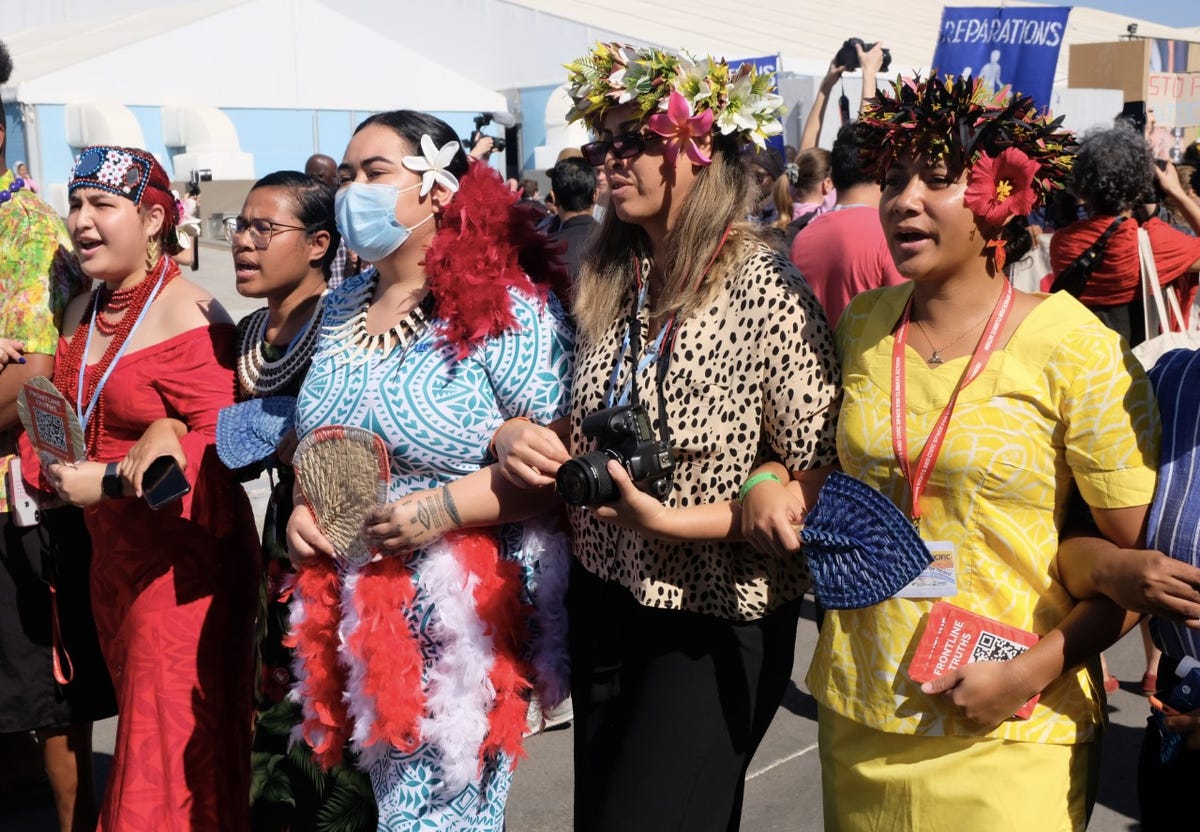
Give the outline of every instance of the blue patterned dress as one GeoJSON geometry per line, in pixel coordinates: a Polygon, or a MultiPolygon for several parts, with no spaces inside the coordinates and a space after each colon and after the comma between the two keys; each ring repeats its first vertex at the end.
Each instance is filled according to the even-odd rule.
{"type": "MultiPolygon", "coordinates": [[[[328,296],[323,331],[298,400],[297,431],[300,436],[327,424],[365,427],[383,438],[392,451],[389,499],[393,501],[413,492],[442,486],[485,466],[490,437],[507,418],[523,416],[543,425],[567,414],[573,365],[573,330],[556,298],[543,302],[509,291],[517,328],[477,345],[466,358],[456,361],[452,349],[437,332],[437,319],[391,350],[361,348],[354,338],[356,316],[362,315],[377,283],[376,272],[372,270],[350,279],[328,296]]],[[[440,750],[428,741],[411,754],[392,748],[365,761],[379,807],[379,830],[433,830],[455,832],[503,830],[505,802],[512,777],[512,761],[503,755],[486,760],[482,771],[462,789],[447,789],[440,750]]],[[[427,549],[411,557],[417,602],[406,613],[423,651],[426,679],[442,647],[436,634],[439,612],[421,578],[427,549]]],[[[522,549],[523,534],[519,525],[500,530],[502,554],[522,565],[527,593],[534,594],[539,570],[536,556],[522,549]]]]}

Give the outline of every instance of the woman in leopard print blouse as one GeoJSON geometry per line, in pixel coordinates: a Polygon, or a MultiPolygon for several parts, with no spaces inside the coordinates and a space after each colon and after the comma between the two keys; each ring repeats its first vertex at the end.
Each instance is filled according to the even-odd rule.
{"type": "Polygon", "coordinates": [[[547,484],[567,459],[598,449],[583,427],[587,416],[605,408],[642,402],[653,435],[669,447],[675,470],[662,501],[638,488],[620,463],[596,461],[596,478],[612,477],[615,501],[571,508],[576,560],[569,596],[575,724],[575,828],[581,830],[732,830],[739,826],[744,774],[790,680],[800,599],[809,582],[804,560],[796,554],[795,525],[802,517],[805,490],[816,486],[835,459],[834,431],[841,387],[829,327],[819,305],[796,269],[761,241],[744,221],[753,185],[740,145],[754,130],[720,131],[721,113],[678,93],[669,53],[607,45],[579,66],[592,74],[591,90],[622,84],[619,66],[658,66],[661,103],[644,109],[642,98],[617,106],[615,94],[589,113],[590,99],[576,95],[576,108],[600,139],[582,148],[591,163],[603,166],[611,188],[611,205],[581,274],[575,303],[579,336],[570,425],[546,427],[512,423],[498,432],[496,447],[507,476],[529,484],[547,484]],[[738,494],[744,484],[752,484],[751,499],[773,505],[761,530],[742,530],[738,494]],[[757,479],[757,468],[779,462],[797,478],[793,487],[757,479]]]}

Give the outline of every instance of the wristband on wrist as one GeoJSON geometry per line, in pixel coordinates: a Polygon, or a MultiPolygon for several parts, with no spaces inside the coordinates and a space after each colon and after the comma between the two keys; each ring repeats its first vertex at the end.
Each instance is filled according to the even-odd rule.
{"type": "Polygon", "coordinates": [[[491,441],[489,443],[487,451],[489,456],[493,458],[497,458],[495,447],[496,435],[507,425],[512,422],[521,421],[528,422],[532,424],[532,420],[527,417],[522,416],[519,416],[508,419],[499,426],[493,434],[491,441]]]}
{"type": "Polygon", "coordinates": [[[762,482],[770,480],[782,485],[782,480],[775,474],[771,472],[762,472],[751,477],[742,485],[738,495],[739,502],[743,501],[751,489],[762,482]]]}
{"type": "Polygon", "coordinates": [[[106,466],[101,482],[101,490],[104,497],[111,499],[120,499],[123,495],[123,484],[121,478],[118,473],[118,463],[114,462],[109,462],[106,466]]]}

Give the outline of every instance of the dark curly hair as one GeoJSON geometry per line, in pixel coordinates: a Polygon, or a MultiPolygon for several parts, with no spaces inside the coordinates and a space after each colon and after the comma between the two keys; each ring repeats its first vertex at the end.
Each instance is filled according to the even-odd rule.
{"type": "Polygon", "coordinates": [[[1103,216],[1115,216],[1132,209],[1152,195],[1155,179],[1153,169],[1154,163],[1152,151],[1143,137],[1128,126],[1118,126],[1113,128],[1089,133],[1080,144],[1067,184],[1070,191],[1083,200],[1090,213],[1103,216]]]}

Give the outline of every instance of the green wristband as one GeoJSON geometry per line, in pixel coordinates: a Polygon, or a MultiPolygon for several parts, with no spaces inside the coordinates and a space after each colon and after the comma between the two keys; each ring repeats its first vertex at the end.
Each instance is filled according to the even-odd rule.
{"type": "Polygon", "coordinates": [[[745,497],[753,487],[767,480],[772,480],[777,483],[782,484],[782,480],[775,474],[771,472],[762,472],[751,477],[742,485],[738,496],[739,502],[744,501],[745,497]]]}

